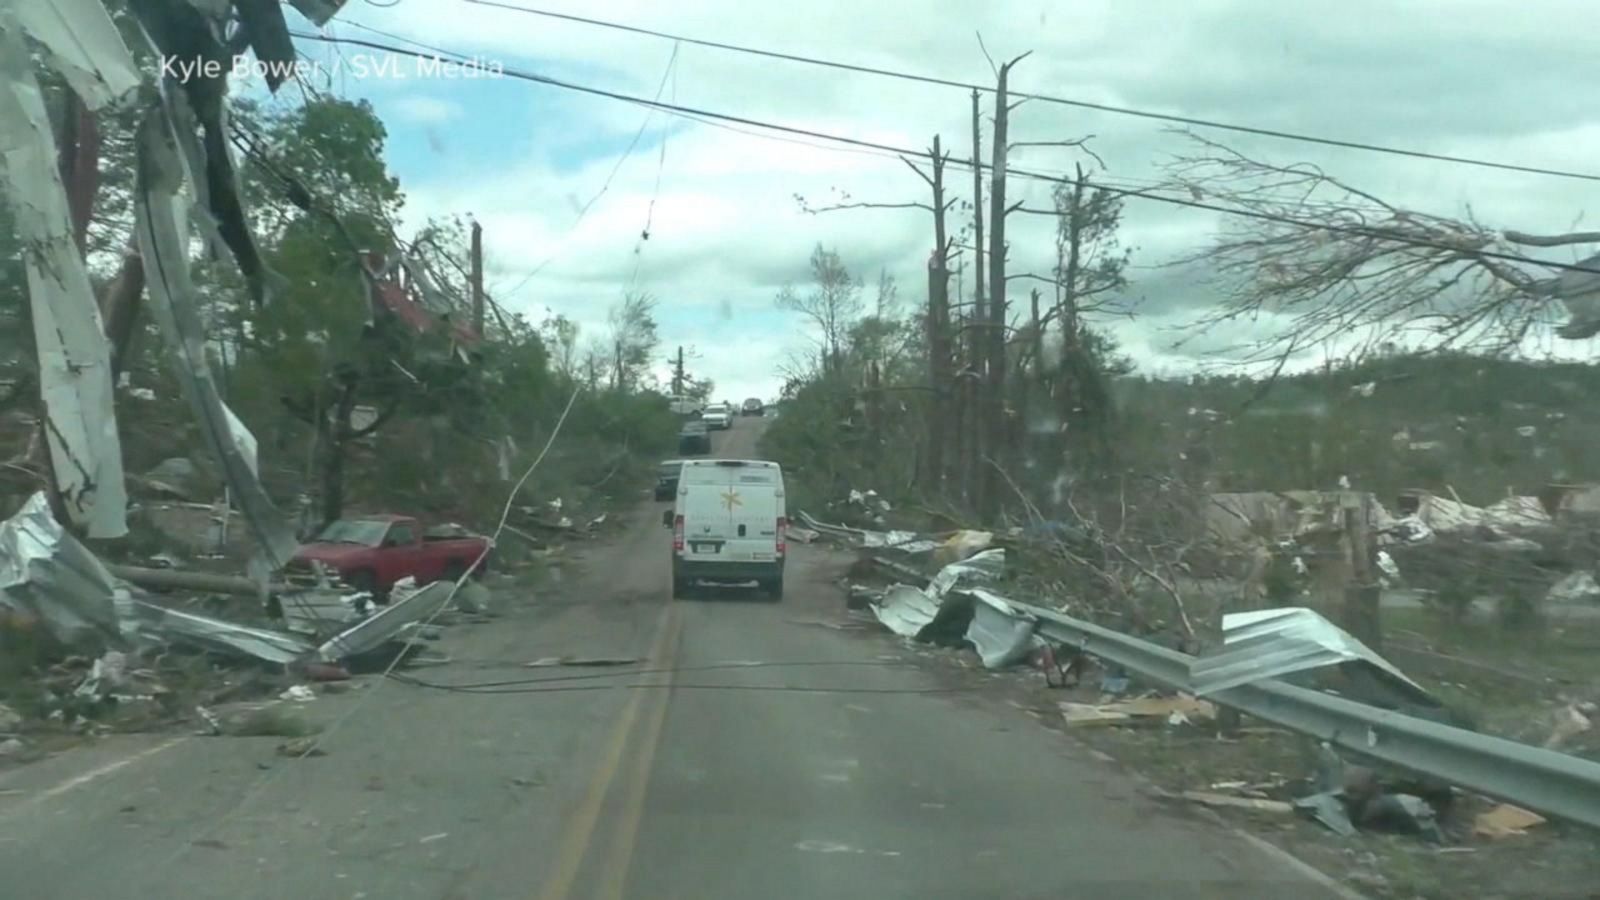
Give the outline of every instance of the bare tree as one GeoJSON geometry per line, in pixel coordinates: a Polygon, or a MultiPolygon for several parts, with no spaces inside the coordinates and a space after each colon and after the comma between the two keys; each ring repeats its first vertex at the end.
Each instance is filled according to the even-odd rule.
{"type": "Polygon", "coordinates": [[[849,273],[836,251],[825,249],[819,242],[809,259],[813,289],[803,296],[789,286],[783,287],[775,300],[780,308],[799,313],[810,321],[819,332],[821,369],[824,374],[836,373],[842,365],[847,335],[862,313],[861,283],[849,273]]]}
{"type": "Polygon", "coordinates": [[[549,350],[551,363],[556,372],[567,378],[576,379],[579,375],[580,354],[579,347],[580,325],[563,315],[551,314],[541,325],[541,335],[549,350]]]}
{"type": "Polygon", "coordinates": [[[984,400],[985,421],[980,433],[984,443],[980,452],[996,465],[980,468],[975,503],[982,519],[991,521],[998,517],[1001,486],[997,477],[999,469],[1011,460],[1006,397],[1007,300],[1005,220],[1013,208],[1007,206],[1006,179],[1009,146],[1008,141],[1009,115],[1016,105],[1008,102],[1008,79],[1010,70],[1029,54],[1024,53],[998,67],[992,148],[989,224],[989,303],[985,359],[984,400]]]}
{"type": "Polygon", "coordinates": [[[649,293],[627,292],[619,303],[612,307],[608,315],[611,374],[611,386],[613,390],[626,391],[636,384],[643,368],[648,365],[659,342],[654,314],[657,302],[649,293]]]}
{"type": "Polygon", "coordinates": [[[1202,326],[1269,313],[1287,318],[1287,327],[1255,346],[1255,359],[1286,358],[1295,351],[1339,338],[1392,339],[1398,326],[1438,347],[1472,346],[1503,351],[1515,347],[1539,325],[1555,325],[1563,301],[1571,318],[1555,330],[1560,337],[1578,339],[1600,333],[1600,314],[1581,295],[1593,295],[1600,264],[1584,261],[1594,274],[1578,272],[1551,278],[1554,268],[1528,259],[1530,250],[1600,243],[1600,231],[1539,235],[1489,228],[1470,217],[1456,219],[1407,209],[1341,181],[1309,163],[1279,165],[1256,160],[1214,141],[1185,132],[1198,148],[1171,163],[1170,178],[1196,203],[1239,210],[1251,216],[1230,218],[1223,234],[1208,249],[1176,261],[1174,265],[1208,263],[1225,292],[1225,304],[1200,322],[1202,326]]]}
{"type": "Polygon", "coordinates": [[[582,351],[579,364],[580,376],[591,393],[597,390],[608,374],[611,364],[611,347],[608,341],[597,338],[588,340],[582,351]]]}
{"type": "Polygon", "coordinates": [[[1119,194],[1095,187],[1080,164],[1072,182],[1058,185],[1053,194],[1053,209],[1018,208],[1021,213],[1056,217],[1055,264],[1050,277],[1025,272],[1010,277],[1042,281],[1052,284],[1054,302],[1041,312],[1036,292],[1030,340],[1019,355],[1018,370],[1031,368],[1054,402],[1055,413],[1069,434],[1085,437],[1087,442],[1067,441],[1083,450],[1103,450],[1110,413],[1109,391],[1105,380],[1114,364],[1107,357],[1106,339],[1088,326],[1085,316],[1096,313],[1130,314],[1119,295],[1126,285],[1125,270],[1132,252],[1118,241],[1123,201],[1119,194]],[[1056,360],[1045,361],[1047,335],[1053,324],[1058,336],[1056,360]]]}
{"type": "MultiPolygon", "coordinates": [[[[941,149],[941,138],[935,134],[929,154],[931,168],[927,171],[902,155],[901,160],[927,184],[931,192],[931,202],[858,202],[843,193],[838,202],[820,208],[809,205],[803,196],[795,195],[802,209],[812,213],[851,209],[920,209],[931,213],[934,227],[934,247],[929,260],[928,299],[924,322],[931,395],[928,411],[928,448],[924,455],[923,484],[930,491],[940,490],[944,475],[944,443],[948,432],[944,396],[951,388],[952,341],[948,292],[950,253],[956,241],[947,235],[946,214],[957,201],[946,194],[944,176],[949,154],[941,149]]],[[[880,326],[887,322],[886,299],[892,306],[897,288],[885,272],[879,283],[877,318],[880,326]]],[[[880,338],[879,373],[891,362],[880,338]]]]}

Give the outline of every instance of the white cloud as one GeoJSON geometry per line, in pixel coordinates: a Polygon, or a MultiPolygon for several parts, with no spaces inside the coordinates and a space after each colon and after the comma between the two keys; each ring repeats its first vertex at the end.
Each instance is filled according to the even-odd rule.
{"type": "MultiPolygon", "coordinates": [[[[913,23],[902,5],[819,0],[804,5],[695,0],[669,5],[618,0],[600,10],[575,2],[557,8],[583,15],[788,52],[986,83],[993,77],[972,33],[977,30],[996,59],[1032,50],[1012,76],[1015,88],[1255,125],[1555,167],[1600,169],[1600,120],[1586,88],[1600,80],[1600,56],[1580,52],[1587,1],[1530,2],[1513,24],[1488,0],[1395,6],[1374,0],[1347,3],[1340,11],[1257,0],[1086,0],[1064,8],[1037,2],[923,2],[913,23]]],[[[661,298],[663,337],[699,347],[701,367],[733,398],[773,392],[786,350],[805,346],[800,322],[773,316],[772,297],[783,282],[802,279],[813,244],[833,245],[870,286],[880,268],[897,275],[905,298],[921,297],[932,236],[927,212],[911,209],[805,214],[794,195],[821,202],[843,191],[856,201],[927,202],[927,187],[892,154],[853,152],[800,136],[753,136],[745,125],[713,126],[658,115],[608,186],[607,177],[648,113],[636,106],[528,83],[523,101],[483,111],[471,103],[482,82],[454,82],[449,101],[421,95],[385,100],[383,113],[436,122],[456,108],[450,151],[437,167],[399,171],[410,201],[408,217],[468,211],[484,224],[492,287],[507,304],[535,315],[548,305],[598,329],[606,307],[631,286],[661,298]],[[534,150],[507,163],[476,164],[473,134],[511,123],[534,150]],[[578,163],[574,154],[599,142],[607,153],[578,163]],[[605,191],[579,223],[577,208],[605,191]],[[671,123],[663,156],[658,136],[671,123]]],[[[678,104],[917,150],[939,135],[957,158],[971,155],[970,100],[966,92],[683,45],[663,95],[678,104]]],[[[607,90],[653,97],[674,49],[670,42],[472,5],[401,4],[393,8],[349,7],[339,20],[364,22],[412,39],[607,90]]],[[[1305,160],[1400,204],[1530,230],[1564,230],[1600,198],[1595,184],[1207,131],[1208,135],[1284,164],[1305,160]]],[[[1151,365],[1193,366],[1195,355],[1170,349],[1179,309],[1206,302],[1205,287],[1159,263],[1203,247],[1219,221],[1214,214],[1130,199],[1125,210],[1123,243],[1136,247],[1130,294],[1150,296],[1150,316],[1114,327],[1132,352],[1151,365]]],[[[1111,184],[1138,189],[1162,177],[1158,164],[1185,145],[1161,123],[1030,101],[1014,113],[1013,139],[1038,142],[1092,134],[1111,184]]],[[[1011,271],[1047,271],[1054,225],[1048,217],[1016,215],[1009,224],[1011,271]]],[[[1020,168],[1065,174],[1088,156],[1061,148],[1027,148],[1014,156],[1020,168]]],[[[1009,199],[1048,206],[1050,185],[1014,179],[1009,199]]],[[[946,175],[953,197],[970,196],[971,173],[954,167],[946,175]]],[[[1259,323],[1229,329],[1229,341],[1266,332],[1259,323]]],[[[337,33],[373,38],[343,24],[337,33]]]]}

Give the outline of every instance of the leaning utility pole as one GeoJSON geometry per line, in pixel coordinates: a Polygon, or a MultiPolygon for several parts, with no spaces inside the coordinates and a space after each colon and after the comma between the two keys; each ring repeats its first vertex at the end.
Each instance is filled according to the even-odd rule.
{"type": "Polygon", "coordinates": [[[472,318],[474,333],[482,338],[485,321],[485,300],[483,284],[482,228],[480,224],[474,221],[471,226],[470,263],[472,318]]]}

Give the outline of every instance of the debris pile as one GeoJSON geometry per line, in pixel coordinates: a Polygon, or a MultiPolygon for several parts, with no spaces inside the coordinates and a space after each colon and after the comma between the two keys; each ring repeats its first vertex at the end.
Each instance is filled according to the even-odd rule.
{"type": "MultiPolygon", "coordinates": [[[[387,606],[373,604],[370,594],[342,591],[326,580],[312,586],[272,585],[263,611],[275,613],[282,628],[239,622],[161,604],[139,587],[124,580],[75,539],[54,518],[42,492],[0,526],[0,615],[7,629],[24,629],[60,648],[62,659],[49,665],[36,689],[36,714],[80,727],[111,718],[125,722],[139,709],[146,720],[171,720],[179,715],[177,692],[166,683],[179,659],[198,659],[199,667],[191,673],[202,681],[213,675],[208,659],[299,674],[316,682],[349,678],[348,672],[396,646],[403,655],[436,634],[420,626],[439,617],[452,597],[454,582],[442,581],[419,587],[409,578],[393,586],[387,606]],[[160,674],[147,661],[164,658],[166,667],[160,674]]],[[[458,609],[481,614],[489,609],[489,589],[475,582],[456,597],[458,609]]],[[[235,693],[225,678],[209,693],[211,697],[235,693]]],[[[5,734],[18,710],[0,716],[0,735],[5,734]]]]}
{"type": "MultiPolygon", "coordinates": [[[[887,588],[850,584],[848,605],[869,611],[880,625],[910,641],[973,650],[986,670],[1030,664],[1043,671],[1048,688],[1076,688],[1067,699],[1051,701],[1066,728],[1162,734],[1161,740],[1241,741],[1260,734],[1298,734],[1316,753],[1312,777],[1296,780],[1276,776],[1216,783],[1181,795],[1192,802],[1275,815],[1300,815],[1344,836],[1367,830],[1411,834],[1438,843],[1515,835],[1544,821],[1537,813],[1487,800],[1476,793],[1494,780],[1451,784],[1431,772],[1429,757],[1364,752],[1358,744],[1325,730],[1340,717],[1320,718],[1319,704],[1270,694],[1237,694],[1246,685],[1330,694],[1369,710],[1360,721],[1389,722],[1370,731],[1369,740],[1388,741],[1388,733],[1417,733],[1443,745],[1452,740],[1430,728],[1475,729],[1471,719],[1424,688],[1387,659],[1309,607],[1272,608],[1224,615],[1219,642],[1198,655],[1123,635],[1115,641],[1093,635],[1111,630],[1087,622],[1061,629],[1072,620],[1043,607],[1017,603],[1000,594],[1008,550],[990,535],[912,539],[936,544],[909,563],[862,532],[806,520],[809,528],[856,543],[875,568],[892,574],[887,588]],[[1260,708],[1243,698],[1264,696],[1305,711],[1269,718],[1272,727],[1242,728],[1238,716],[1260,708]],[[1098,694],[1084,675],[1091,664],[1099,667],[1098,694]],[[1066,634],[1088,635],[1082,647],[1063,640],[1066,634]],[[921,576],[931,562],[941,563],[931,578],[921,576]]],[[[1595,705],[1574,699],[1551,724],[1547,750],[1591,729],[1595,705]]],[[[1522,744],[1530,755],[1547,751],[1522,744]]]]}

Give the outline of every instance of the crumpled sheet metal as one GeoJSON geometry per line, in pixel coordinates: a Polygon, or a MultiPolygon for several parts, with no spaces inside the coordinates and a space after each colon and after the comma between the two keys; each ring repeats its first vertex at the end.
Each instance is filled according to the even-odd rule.
{"type": "Polygon", "coordinates": [[[50,67],[60,73],[89,109],[96,110],[136,88],[141,80],[137,67],[101,0],[14,0],[14,11],[23,29],[45,48],[50,67]]]}
{"type": "Polygon", "coordinates": [[[905,531],[877,532],[872,531],[864,531],[860,533],[861,545],[866,548],[877,549],[889,549],[904,553],[913,554],[928,552],[938,549],[941,545],[936,541],[921,539],[916,533],[905,531]]]}
{"type": "Polygon", "coordinates": [[[331,589],[315,588],[279,594],[277,598],[285,626],[288,630],[296,633],[324,637],[348,626],[351,622],[360,617],[354,598],[362,595],[347,595],[331,589]]]}
{"type": "Polygon", "coordinates": [[[943,567],[926,589],[900,584],[892,586],[872,608],[879,621],[896,634],[921,640],[947,641],[958,634],[975,649],[986,668],[997,669],[1017,664],[1044,642],[1034,634],[1035,622],[1000,595],[972,584],[990,582],[998,578],[1004,563],[1004,549],[996,548],[943,567]]]}
{"type": "Polygon", "coordinates": [[[118,644],[133,636],[135,631],[133,597],[88,549],[66,532],[52,514],[45,494],[35,493],[16,514],[0,524],[0,606],[39,620],[54,638],[68,645],[96,642],[118,644]]]}
{"type": "Polygon", "coordinates": [[[1014,607],[1006,598],[981,588],[973,588],[963,591],[973,600],[972,618],[966,633],[966,639],[978,654],[985,668],[992,669],[1006,668],[1021,662],[1046,643],[1035,634],[1036,621],[1014,607]]]}
{"type": "Polygon", "coordinates": [[[125,535],[127,497],[114,409],[109,347],[84,263],[76,244],[49,117],[16,18],[0,13],[0,170],[14,215],[27,280],[52,469],[70,519],[94,538],[113,538],[125,535]]]}
{"type": "Polygon", "coordinates": [[[376,649],[399,635],[408,625],[430,619],[442,610],[451,597],[454,581],[435,582],[400,599],[391,594],[391,601],[387,607],[334,636],[317,648],[319,656],[325,661],[333,662],[376,649]]]}
{"type": "Polygon", "coordinates": [[[247,656],[270,663],[287,665],[310,655],[315,647],[311,642],[299,636],[278,631],[253,627],[168,608],[142,601],[134,601],[143,628],[151,637],[185,643],[216,652],[247,656]]]}
{"type": "Polygon", "coordinates": [[[270,570],[281,568],[299,547],[291,524],[266,495],[245,452],[256,443],[222,401],[206,357],[206,331],[194,304],[195,291],[188,271],[185,219],[180,189],[191,178],[177,144],[167,105],[149,109],[138,130],[138,147],[141,175],[135,201],[136,235],[145,266],[151,308],[177,364],[175,370],[214,454],[221,464],[233,502],[237,503],[261,546],[261,560],[270,570]]]}
{"type": "Polygon", "coordinates": [[[881,601],[872,608],[877,619],[893,632],[902,636],[916,638],[938,615],[940,603],[921,589],[910,585],[898,584],[892,586],[885,592],[881,601]]]}
{"type": "Polygon", "coordinates": [[[939,571],[930,582],[929,591],[934,597],[942,597],[959,584],[970,585],[997,581],[1003,572],[1005,553],[1004,548],[993,548],[976,554],[966,559],[948,564],[939,571]]]}
{"type": "Polygon", "coordinates": [[[1427,698],[1427,692],[1377,653],[1310,608],[1288,607],[1228,614],[1223,617],[1224,648],[1216,654],[1200,657],[1189,667],[1193,693],[1202,696],[1263,679],[1276,678],[1298,672],[1355,661],[1366,662],[1427,698]]]}

